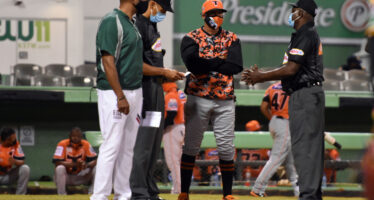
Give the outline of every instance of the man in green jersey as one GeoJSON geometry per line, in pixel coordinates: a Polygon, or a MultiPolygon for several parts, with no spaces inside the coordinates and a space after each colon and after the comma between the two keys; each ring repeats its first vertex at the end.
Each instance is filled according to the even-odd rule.
{"type": "Polygon", "coordinates": [[[98,108],[100,123],[100,127],[103,138],[103,142],[100,148],[100,153],[98,158],[96,175],[94,185],[94,192],[90,200],[107,200],[112,190],[112,185],[114,190],[114,200],[127,200],[131,198],[131,192],[129,181],[133,158],[133,151],[137,135],[140,119],[142,104],[142,71],[143,59],[142,57],[143,45],[141,37],[132,19],[138,8],[140,0],[120,0],[120,7],[109,13],[102,19],[97,33],[96,46],[98,74],[97,80],[98,96],[98,108]]]}

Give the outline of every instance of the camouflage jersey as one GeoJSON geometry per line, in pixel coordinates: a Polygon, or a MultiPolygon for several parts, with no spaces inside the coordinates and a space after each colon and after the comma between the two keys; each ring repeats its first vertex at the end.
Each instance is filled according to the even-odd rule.
{"type": "Polygon", "coordinates": [[[243,68],[240,41],[234,33],[221,29],[216,35],[211,35],[203,30],[202,27],[187,34],[182,41],[181,50],[183,61],[185,62],[187,69],[193,73],[196,78],[188,78],[186,83],[185,94],[211,99],[229,100],[234,99],[234,86],[233,75],[241,72],[243,68]]]}

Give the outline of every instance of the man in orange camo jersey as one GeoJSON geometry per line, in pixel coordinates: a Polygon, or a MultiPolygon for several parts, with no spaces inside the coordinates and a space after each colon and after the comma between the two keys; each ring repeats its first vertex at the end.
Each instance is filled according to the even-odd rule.
{"type": "Polygon", "coordinates": [[[188,200],[189,189],[196,156],[199,152],[204,133],[208,127],[208,123],[212,122],[217,145],[217,149],[219,156],[220,170],[222,174],[223,199],[228,200],[233,199],[232,194],[232,187],[234,168],[234,159],[235,150],[233,142],[234,138],[235,112],[233,75],[240,73],[243,69],[241,46],[239,38],[232,32],[225,30],[221,27],[224,19],[225,10],[220,0],[206,0],[202,6],[202,19],[205,23],[202,27],[192,31],[183,38],[181,45],[181,56],[188,70],[194,75],[187,78],[185,91],[188,96],[185,108],[186,132],[181,163],[181,193],[178,200],[188,200]]]}

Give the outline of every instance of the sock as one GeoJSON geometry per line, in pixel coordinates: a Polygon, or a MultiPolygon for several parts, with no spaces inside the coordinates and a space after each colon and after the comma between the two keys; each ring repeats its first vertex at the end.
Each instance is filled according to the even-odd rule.
{"type": "Polygon", "coordinates": [[[189,190],[191,182],[193,170],[195,163],[195,156],[191,156],[184,154],[182,155],[181,164],[181,192],[188,193],[189,193],[189,190]]]}
{"type": "Polygon", "coordinates": [[[234,162],[233,160],[227,161],[221,160],[220,158],[219,163],[221,171],[223,188],[223,196],[231,195],[232,193],[233,176],[234,172],[234,162]]]}

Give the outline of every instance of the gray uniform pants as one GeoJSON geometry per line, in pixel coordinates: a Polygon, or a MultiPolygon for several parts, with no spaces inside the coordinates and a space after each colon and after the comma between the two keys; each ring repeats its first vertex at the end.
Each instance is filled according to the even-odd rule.
{"type": "Polygon", "coordinates": [[[161,148],[161,143],[163,135],[164,123],[164,95],[162,87],[160,84],[154,84],[151,86],[155,88],[152,89],[153,97],[152,102],[154,103],[152,111],[158,111],[162,113],[162,118],[160,128],[146,127],[140,126],[139,128],[135,146],[134,148],[133,165],[130,178],[130,183],[132,194],[132,199],[145,199],[155,197],[160,193],[155,180],[154,175],[155,170],[156,166],[156,162],[159,156],[161,148]]]}
{"type": "Polygon", "coordinates": [[[57,189],[57,193],[60,195],[66,195],[66,186],[69,185],[75,186],[76,185],[89,185],[89,189],[88,193],[92,195],[93,189],[93,183],[96,171],[96,167],[92,168],[87,168],[86,170],[82,170],[80,173],[76,174],[68,174],[65,166],[61,165],[58,165],[55,169],[55,175],[54,179],[56,184],[57,189]]]}
{"type": "Polygon", "coordinates": [[[0,175],[0,185],[9,185],[17,183],[16,195],[17,194],[26,194],[27,190],[27,186],[29,179],[30,173],[30,169],[28,165],[25,164],[18,167],[12,168],[8,173],[4,175],[0,175]]]}
{"type": "Polygon", "coordinates": [[[256,180],[255,184],[252,190],[253,191],[258,194],[264,193],[269,180],[283,163],[285,164],[288,176],[291,183],[294,188],[294,192],[295,196],[299,196],[299,190],[297,184],[297,178],[298,178],[294,164],[294,161],[291,150],[291,140],[289,128],[289,120],[277,118],[277,116],[273,116],[269,124],[269,128],[273,139],[273,144],[271,153],[270,158],[267,162],[265,166],[256,180]]]}
{"type": "Polygon", "coordinates": [[[300,189],[300,200],[321,200],[322,198],[321,185],[323,173],[324,161],[324,134],[325,112],[325,97],[323,89],[319,86],[308,88],[303,88],[292,93],[290,98],[289,105],[290,125],[292,149],[296,168],[299,178],[298,182],[300,189]]]}
{"type": "Polygon", "coordinates": [[[185,127],[186,125],[185,144],[182,152],[187,155],[194,156],[198,155],[204,134],[207,129],[210,121],[212,123],[216,140],[218,153],[220,159],[227,161],[233,160],[235,150],[233,142],[235,135],[234,136],[235,116],[235,104],[233,100],[215,100],[207,99],[191,95],[188,95],[186,104],[185,105],[185,127]]]}

